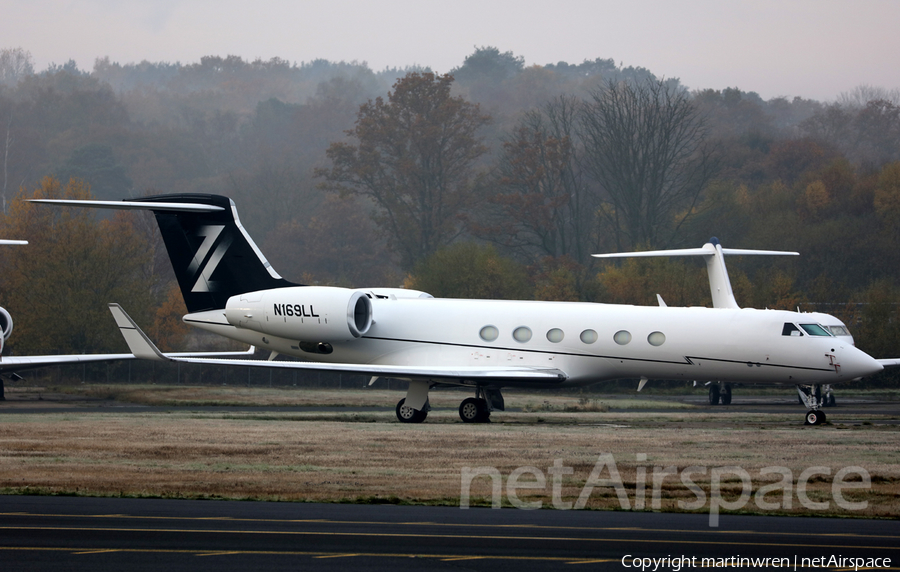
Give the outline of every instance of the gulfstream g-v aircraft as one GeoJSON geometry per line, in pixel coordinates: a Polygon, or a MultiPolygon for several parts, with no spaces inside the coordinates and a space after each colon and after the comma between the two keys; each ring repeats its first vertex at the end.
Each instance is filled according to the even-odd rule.
{"type": "MultiPolygon", "coordinates": [[[[829,332],[806,315],[787,311],[744,309],[735,307],[659,307],[567,302],[437,299],[424,292],[392,288],[346,288],[297,285],[279,277],[241,225],[233,201],[220,195],[179,194],[120,201],[37,200],[33,202],[120,209],[142,209],[154,212],[189,312],[183,319],[190,325],[272,351],[268,361],[185,358],[162,355],[120,306],[109,305],[134,355],[149,359],[332,371],[409,380],[409,389],[395,409],[400,422],[421,422],[427,417],[429,389],[439,385],[470,386],[474,395],[462,401],[458,413],[465,422],[486,422],[492,410],[503,410],[502,387],[570,387],[623,378],[694,380],[717,384],[750,383],[797,384],[808,408],[806,424],[824,422],[816,389],[819,385],[846,382],[882,371],[883,364],[829,332]],[[279,354],[302,358],[305,362],[271,361],[279,354]]],[[[702,247],[708,255],[722,257],[722,246],[713,242],[702,247]]],[[[713,282],[714,288],[731,288],[726,281],[713,282]]]]}

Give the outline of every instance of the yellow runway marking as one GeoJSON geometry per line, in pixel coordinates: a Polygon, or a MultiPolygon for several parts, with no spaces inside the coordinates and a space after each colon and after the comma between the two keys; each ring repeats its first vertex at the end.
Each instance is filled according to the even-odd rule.
{"type": "Polygon", "coordinates": [[[895,539],[900,541],[900,535],[863,535],[852,533],[823,533],[798,531],[784,532],[775,532],[744,530],[729,530],[707,529],[701,530],[679,529],[663,529],[632,527],[596,527],[554,526],[519,524],[486,524],[423,522],[410,521],[404,522],[372,521],[350,521],[319,519],[260,519],[223,517],[176,517],[154,516],[114,515],[43,514],[37,513],[16,512],[14,513],[0,513],[1,516],[68,517],[93,518],[118,518],[134,520],[145,520],[215,521],[260,523],[301,524],[367,525],[402,526],[420,526],[458,528],[468,528],[529,529],[553,531],[560,530],[603,532],[611,532],[622,531],[669,534],[688,534],[745,535],[805,537],[895,539]]]}
{"type": "MultiPolygon", "coordinates": [[[[671,543],[669,539],[617,538],[542,536],[518,536],[449,534],[356,532],[316,531],[278,531],[254,530],[198,529],[134,528],[95,527],[51,527],[29,526],[0,526],[0,530],[11,530],[105,532],[173,533],[214,534],[244,534],[284,536],[342,536],[388,538],[427,538],[450,539],[509,540],[551,541],[556,542],[564,541],[586,543],[639,543],[652,544],[671,543]]],[[[900,550],[900,545],[884,546],[858,546],[833,544],[817,545],[806,543],[744,542],[735,540],[717,541],[689,540],[685,539],[678,542],[685,545],[716,545],[733,547],[741,546],[796,548],[851,549],[900,550]]]]}
{"type": "MultiPolygon", "coordinates": [[[[288,556],[306,556],[316,558],[364,557],[437,559],[443,561],[472,560],[477,559],[496,560],[551,562],[573,564],[605,563],[618,562],[618,559],[596,559],[574,560],[570,557],[491,555],[475,556],[444,554],[386,553],[332,553],[297,551],[243,551],[198,553],[194,550],[178,549],[109,549],[99,548],[74,550],[70,547],[16,547],[0,546],[0,551],[49,552],[67,552],[73,554],[89,554],[111,552],[119,552],[133,554],[193,554],[197,556],[219,555],[288,556]]],[[[842,572],[853,570],[853,568],[834,568],[833,572],[842,572]]],[[[877,570],[900,570],[897,566],[888,568],[880,568],[877,570]]]]}
{"type": "MultiPolygon", "coordinates": [[[[456,554],[385,553],[360,553],[352,554],[297,551],[251,551],[234,551],[233,554],[259,556],[307,556],[315,558],[324,557],[342,557],[351,556],[397,558],[410,559],[414,558],[423,559],[436,559],[449,561],[455,559],[465,560],[474,558],[469,556],[456,554]]],[[[567,562],[572,558],[562,557],[535,556],[493,555],[477,556],[478,559],[492,560],[535,561],[542,562],[567,562]]],[[[176,549],[90,549],[94,552],[120,552],[134,554],[146,553],[151,554],[184,554],[205,555],[202,553],[198,554],[196,550],[176,549]]],[[[0,546],[0,552],[4,551],[11,552],[15,551],[38,552],[64,552],[75,553],[72,548],[58,547],[16,547],[0,546]]]]}
{"type": "Polygon", "coordinates": [[[72,552],[76,555],[93,554],[104,553],[114,552],[118,552],[118,549],[98,549],[94,550],[72,552]]]}

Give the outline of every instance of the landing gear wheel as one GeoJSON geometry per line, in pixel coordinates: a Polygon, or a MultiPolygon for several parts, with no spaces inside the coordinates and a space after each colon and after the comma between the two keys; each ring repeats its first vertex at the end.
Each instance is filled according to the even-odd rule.
{"type": "Polygon", "coordinates": [[[721,404],[724,405],[730,405],[732,398],[732,390],[731,386],[726,384],[722,389],[724,389],[720,392],[721,404]]]}
{"type": "Polygon", "coordinates": [[[427,408],[423,408],[422,410],[416,410],[411,407],[405,405],[405,397],[398,402],[396,409],[396,415],[399,421],[406,423],[421,423],[427,418],[427,408]]]}
{"type": "Polygon", "coordinates": [[[718,385],[709,385],[709,395],[708,397],[710,405],[718,405],[720,398],[720,391],[718,385]]]}
{"type": "Polygon", "coordinates": [[[470,423],[481,423],[489,421],[490,412],[485,401],[477,398],[466,398],[461,404],[459,410],[459,415],[463,422],[470,423]]]}
{"type": "Polygon", "coordinates": [[[817,425],[822,424],[826,422],[826,416],[824,412],[811,410],[807,412],[805,419],[805,425],[817,425]]]}

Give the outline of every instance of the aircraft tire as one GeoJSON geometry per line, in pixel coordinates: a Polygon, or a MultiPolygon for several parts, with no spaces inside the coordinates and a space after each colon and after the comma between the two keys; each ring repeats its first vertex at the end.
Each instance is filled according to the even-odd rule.
{"type": "Polygon", "coordinates": [[[405,407],[405,397],[397,403],[396,410],[396,415],[399,421],[406,423],[421,423],[427,418],[427,410],[416,410],[410,407],[405,407]]]}
{"type": "Polygon", "coordinates": [[[805,425],[817,425],[825,423],[826,419],[824,412],[813,410],[811,410],[806,413],[805,421],[805,425]]]}
{"type": "Polygon", "coordinates": [[[710,405],[718,405],[720,398],[720,393],[718,385],[709,385],[709,392],[708,399],[710,405]]]}
{"type": "Polygon", "coordinates": [[[459,415],[463,422],[470,423],[480,423],[487,422],[490,413],[484,400],[469,397],[461,403],[459,410],[459,415]]]}
{"type": "Polygon", "coordinates": [[[725,385],[724,391],[720,391],[720,399],[722,405],[730,405],[732,400],[732,391],[730,385],[725,385]]]}

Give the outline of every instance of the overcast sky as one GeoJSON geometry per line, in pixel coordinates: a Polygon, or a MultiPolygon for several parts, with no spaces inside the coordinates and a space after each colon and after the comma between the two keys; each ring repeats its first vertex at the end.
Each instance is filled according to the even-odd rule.
{"type": "Polygon", "coordinates": [[[142,60],[193,63],[205,55],[238,55],[246,59],[279,57],[297,63],[318,59],[367,62],[373,70],[419,64],[443,73],[459,65],[478,46],[492,46],[524,57],[527,66],[609,57],[624,65],[645,67],[658,76],[677,77],[691,89],[737,87],[766,97],[799,96],[827,101],[861,84],[891,89],[900,88],[900,0],[620,0],[127,0],[0,0],[0,48],[22,47],[32,53],[38,71],[73,58],[81,69],[91,70],[96,57],[108,56],[119,63],[135,63],[142,60]]]}

